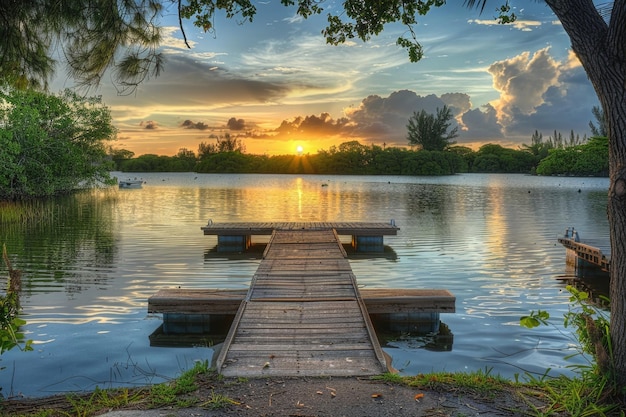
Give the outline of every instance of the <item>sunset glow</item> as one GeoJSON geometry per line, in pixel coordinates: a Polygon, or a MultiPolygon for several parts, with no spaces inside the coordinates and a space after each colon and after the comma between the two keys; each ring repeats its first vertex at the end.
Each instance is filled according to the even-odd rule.
{"type": "MultiPolygon", "coordinates": [[[[459,132],[456,144],[476,148],[489,142],[515,148],[529,142],[536,129],[545,139],[556,131],[590,136],[589,121],[593,120],[592,108],[600,103],[581,66],[571,53],[569,39],[551,11],[541,2],[528,2],[522,10],[514,7],[517,18],[515,25],[494,25],[490,20],[480,19],[479,12],[448,4],[419,19],[424,30],[417,35],[424,47],[426,57],[418,63],[410,63],[405,50],[394,44],[407,28],[391,26],[367,43],[353,41],[341,46],[329,46],[319,32],[327,22],[321,17],[294,19],[293,10],[276,3],[264,3],[254,20],[243,25],[220,17],[215,20],[215,36],[209,36],[188,22],[183,23],[191,50],[186,47],[175,15],[164,15],[160,24],[164,26],[162,48],[166,63],[162,74],[144,81],[133,95],[119,95],[112,84],[104,81],[96,92],[110,109],[118,134],[114,147],[141,154],[175,155],[181,147],[197,152],[200,142],[212,142],[226,135],[242,140],[247,153],[271,155],[315,153],[351,141],[384,147],[407,147],[407,123],[413,114],[422,110],[432,114],[445,105],[452,109],[459,132]],[[460,39],[473,39],[472,48],[460,39]]],[[[63,89],[72,82],[60,73],[50,89],[63,89]]]]}

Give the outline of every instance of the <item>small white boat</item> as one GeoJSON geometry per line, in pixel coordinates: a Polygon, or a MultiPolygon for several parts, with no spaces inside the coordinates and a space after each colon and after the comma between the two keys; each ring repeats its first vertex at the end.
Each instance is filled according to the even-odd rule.
{"type": "Polygon", "coordinates": [[[119,181],[119,188],[122,189],[126,189],[133,188],[137,189],[138,188],[142,188],[143,182],[143,180],[136,180],[138,179],[132,180],[128,179],[128,180],[119,181]]]}

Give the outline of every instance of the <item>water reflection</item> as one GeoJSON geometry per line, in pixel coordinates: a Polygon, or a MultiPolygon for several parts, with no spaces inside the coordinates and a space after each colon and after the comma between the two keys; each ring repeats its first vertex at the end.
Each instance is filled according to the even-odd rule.
{"type": "MultiPolygon", "coordinates": [[[[393,357],[394,366],[407,374],[438,370],[472,370],[489,368],[508,377],[523,370],[542,374],[548,367],[555,373],[568,373],[566,356],[571,353],[571,329],[564,329],[560,319],[568,309],[564,283],[554,278],[565,275],[565,250],[555,242],[567,227],[575,226],[584,240],[608,244],[606,209],[608,179],[544,178],[522,176],[466,175],[439,178],[239,175],[189,174],[140,174],[146,181],[143,189],[88,193],[52,200],[55,216],[36,224],[1,226],[0,235],[16,267],[23,270],[23,301],[26,335],[38,343],[35,352],[11,351],[0,359],[10,369],[0,372],[0,385],[6,395],[8,389],[34,396],[122,384],[143,384],[165,380],[214,355],[209,343],[200,342],[187,348],[154,347],[148,337],[162,322],[161,317],[147,314],[147,299],[163,287],[246,289],[260,262],[256,254],[230,255],[215,253],[216,237],[203,235],[200,229],[208,221],[384,221],[395,220],[400,229],[398,236],[385,238],[389,256],[372,257],[350,256],[350,263],[361,288],[445,288],[457,296],[456,313],[441,316],[454,338],[452,348],[427,348],[432,342],[415,335],[397,337],[383,349],[393,357]],[[538,309],[547,310],[555,321],[548,327],[529,331],[517,325],[521,316],[538,309]]],[[[254,238],[260,249],[265,241],[254,238]]]]}
{"type": "Polygon", "coordinates": [[[414,328],[401,329],[397,328],[390,328],[374,320],[374,324],[381,346],[397,349],[409,349],[411,350],[422,349],[434,352],[450,352],[453,348],[454,336],[449,327],[444,322],[437,322],[437,332],[427,331],[414,328]]]}
{"type": "Polygon", "coordinates": [[[35,222],[13,223],[3,225],[1,238],[6,242],[11,254],[22,267],[24,274],[23,294],[27,295],[41,291],[50,292],[63,291],[69,299],[90,288],[106,288],[113,277],[107,273],[113,268],[117,250],[114,238],[114,226],[112,220],[112,213],[116,204],[115,194],[105,190],[94,192],[85,192],[44,202],[48,206],[62,208],[53,211],[55,215],[42,218],[35,222]]]}
{"type": "Polygon", "coordinates": [[[596,305],[602,308],[608,308],[609,304],[610,284],[610,275],[599,267],[581,261],[577,266],[571,263],[566,264],[565,274],[556,278],[560,280],[565,284],[573,286],[580,291],[587,292],[591,301],[596,305]]]}

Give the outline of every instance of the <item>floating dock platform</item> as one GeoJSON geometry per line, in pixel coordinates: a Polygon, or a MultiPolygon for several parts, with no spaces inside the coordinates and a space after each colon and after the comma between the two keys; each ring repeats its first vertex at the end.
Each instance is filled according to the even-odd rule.
{"type": "Polygon", "coordinates": [[[245,222],[215,223],[210,220],[206,226],[201,227],[205,235],[217,235],[218,241],[217,252],[242,252],[248,249],[252,243],[252,235],[272,235],[274,231],[298,231],[333,230],[339,235],[352,235],[352,245],[357,252],[380,252],[384,251],[383,236],[396,236],[399,229],[392,219],[389,223],[377,222],[359,223],[351,222],[245,222]]]}

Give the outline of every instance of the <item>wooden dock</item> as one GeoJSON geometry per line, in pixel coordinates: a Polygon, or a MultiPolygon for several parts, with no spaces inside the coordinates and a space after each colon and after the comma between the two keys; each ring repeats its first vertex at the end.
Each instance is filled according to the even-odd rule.
{"type": "Polygon", "coordinates": [[[385,372],[387,368],[382,350],[377,340],[363,301],[360,297],[352,271],[340,241],[333,230],[275,230],[246,297],[240,307],[217,361],[218,371],[226,376],[326,376],[373,375],[385,372]]]}
{"type": "Polygon", "coordinates": [[[252,245],[252,235],[272,235],[275,230],[286,231],[310,231],[333,230],[339,235],[352,235],[352,245],[358,252],[382,252],[384,248],[383,243],[383,236],[397,235],[398,228],[392,219],[389,223],[377,222],[235,222],[215,223],[211,219],[206,226],[201,227],[205,235],[217,235],[218,239],[217,252],[241,252],[246,250],[252,245]]]}
{"type": "Polygon", "coordinates": [[[602,252],[602,250],[597,247],[581,242],[577,231],[572,228],[568,228],[564,236],[558,240],[566,249],[566,263],[570,264],[576,268],[582,268],[590,266],[595,267],[606,273],[610,273],[610,260],[608,256],[602,252]]]}
{"type": "Polygon", "coordinates": [[[214,323],[233,323],[216,361],[218,371],[225,376],[257,377],[266,376],[339,376],[374,375],[388,370],[384,355],[374,331],[370,317],[404,325],[427,321],[439,327],[439,312],[455,312],[455,298],[448,290],[426,289],[358,289],[354,275],[339,237],[340,232],[356,236],[380,238],[397,233],[398,228],[392,223],[236,223],[210,224],[202,229],[205,233],[228,237],[243,236],[247,242],[253,234],[272,233],[249,290],[184,289],[178,288],[162,289],[148,300],[148,312],[163,314],[163,333],[169,338],[204,332],[214,323]]]}

